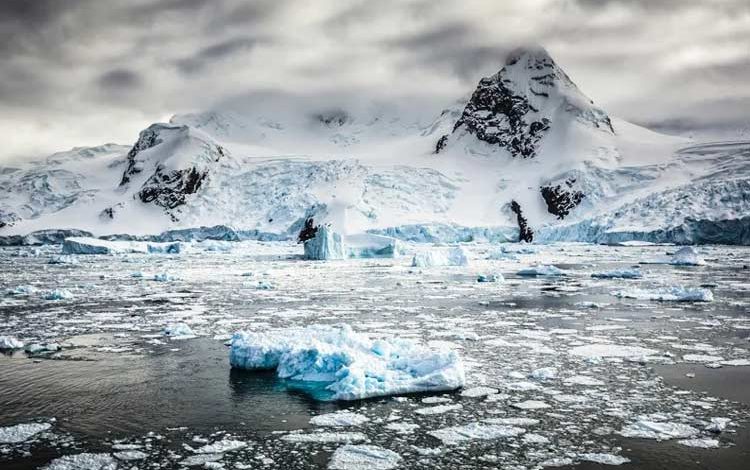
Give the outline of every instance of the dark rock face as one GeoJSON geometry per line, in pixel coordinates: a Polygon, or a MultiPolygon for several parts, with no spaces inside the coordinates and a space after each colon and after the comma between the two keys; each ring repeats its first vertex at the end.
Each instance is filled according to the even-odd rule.
{"type": "Polygon", "coordinates": [[[568,216],[571,210],[580,204],[585,197],[585,194],[572,188],[576,180],[566,180],[563,184],[543,186],[540,188],[541,194],[545,201],[549,213],[554,215],[561,220],[568,216]]]}
{"type": "Polygon", "coordinates": [[[163,142],[159,136],[159,127],[152,126],[140,132],[139,137],[137,141],[128,153],[127,158],[128,163],[123,175],[120,185],[121,186],[128,184],[132,176],[142,171],[142,168],[138,164],[136,157],[141,151],[151,148],[163,142]]]}
{"type": "MultiPolygon", "coordinates": [[[[530,158],[537,156],[541,141],[551,128],[558,125],[553,119],[560,119],[559,109],[565,110],[562,119],[577,120],[597,128],[614,133],[609,117],[580,92],[576,86],[543,49],[522,49],[511,53],[505,65],[497,74],[481,80],[453,129],[453,133],[464,131],[474,135],[478,140],[506,149],[513,157],[530,158]]],[[[446,145],[442,138],[435,149],[437,153],[446,145]]]]}
{"type": "Polygon", "coordinates": [[[516,94],[505,85],[501,71],[498,75],[488,78],[483,78],[474,92],[461,117],[455,124],[454,132],[462,126],[470,133],[475,135],[479,140],[505,148],[514,156],[519,156],[525,158],[532,158],[536,155],[537,145],[546,131],[550,128],[550,121],[546,118],[527,122],[525,118],[532,109],[527,98],[516,94]]]}
{"type": "Polygon", "coordinates": [[[21,219],[15,213],[7,211],[0,209],[0,229],[7,227],[11,227],[21,219]]]}
{"type": "Polygon", "coordinates": [[[510,206],[511,211],[515,213],[517,218],[517,222],[519,227],[519,241],[528,242],[533,242],[534,232],[528,225],[527,219],[523,215],[521,207],[515,200],[512,200],[510,206]]]}
{"type": "Polygon", "coordinates": [[[343,110],[339,109],[334,109],[314,115],[314,119],[326,126],[332,128],[336,127],[340,127],[347,123],[351,121],[351,118],[347,112],[343,110]]]}
{"type": "Polygon", "coordinates": [[[318,226],[315,226],[313,217],[312,217],[305,220],[305,223],[297,238],[297,243],[302,243],[315,237],[318,231],[318,226]]]}
{"type": "MultiPolygon", "coordinates": [[[[165,170],[162,166],[158,166],[154,174],[146,181],[141,189],[137,194],[140,200],[145,203],[153,203],[162,207],[168,210],[174,209],[186,203],[186,196],[197,192],[207,179],[209,174],[208,170],[200,171],[193,167],[185,170],[165,170]]],[[[174,215],[170,214],[173,220],[177,220],[174,215]]]]}
{"type": "Polygon", "coordinates": [[[449,136],[447,135],[443,135],[438,141],[436,145],[435,153],[437,154],[438,153],[445,148],[446,144],[447,146],[449,136]]]}

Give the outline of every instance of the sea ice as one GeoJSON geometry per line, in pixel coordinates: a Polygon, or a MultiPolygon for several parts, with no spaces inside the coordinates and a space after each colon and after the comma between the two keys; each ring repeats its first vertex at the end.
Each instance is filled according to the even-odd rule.
{"type": "Polygon", "coordinates": [[[679,440],[678,443],[682,445],[690,447],[703,448],[718,448],[720,445],[719,441],[715,439],[705,438],[697,438],[693,439],[687,439],[679,440]]]}
{"type": "Polygon", "coordinates": [[[142,460],[147,458],[149,455],[141,451],[135,450],[128,450],[114,453],[113,455],[117,460],[126,461],[142,460]]]}
{"type": "Polygon", "coordinates": [[[415,254],[412,260],[412,266],[424,268],[446,266],[464,266],[468,265],[468,258],[463,248],[458,246],[448,249],[436,249],[420,251],[415,254]]]}
{"type": "Polygon", "coordinates": [[[543,401],[533,400],[525,400],[525,401],[514,403],[511,406],[518,409],[527,410],[533,410],[550,408],[551,406],[543,401]]]}
{"type": "Polygon", "coordinates": [[[402,459],[397,453],[378,446],[361,444],[363,445],[345,445],[337,449],[334,453],[329,464],[328,468],[332,470],[359,470],[368,469],[377,470],[387,470],[395,468],[399,465],[402,459]]]}
{"type": "Polygon", "coordinates": [[[16,338],[12,336],[0,336],[0,350],[4,350],[21,349],[24,347],[24,343],[16,338]]]}
{"type": "Polygon", "coordinates": [[[304,248],[305,258],[309,260],[340,260],[346,258],[346,249],[343,241],[341,235],[333,231],[329,225],[322,225],[317,228],[316,236],[304,242],[304,248]]]}
{"type": "Polygon", "coordinates": [[[698,430],[689,425],[678,423],[655,421],[646,419],[642,419],[625,426],[618,433],[625,437],[654,439],[661,440],[690,438],[698,434],[698,430]]]}
{"type": "Polygon", "coordinates": [[[704,265],[705,261],[693,247],[689,246],[684,247],[679,249],[673,256],[670,262],[671,265],[693,266],[704,265]]]}
{"type": "Polygon", "coordinates": [[[466,389],[461,392],[461,396],[475,398],[479,398],[498,393],[498,390],[494,388],[481,386],[466,389]]]}
{"type": "Polygon", "coordinates": [[[400,255],[402,250],[400,242],[394,238],[385,236],[368,233],[360,233],[362,234],[349,235],[344,238],[344,243],[349,257],[358,258],[394,258],[400,255]]]}
{"type": "Polygon", "coordinates": [[[530,277],[537,276],[547,276],[552,277],[563,276],[567,275],[565,271],[553,265],[538,265],[527,268],[522,269],[517,272],[517,275],[522,276],[530,277]]]}
{"type": "Polygon", "coordinates": [[[659,351],[647,348],[636,346],[631,346],[612,344],[591,344],[575,347],[568,351],[571,355],[589,358],[594,358],[598,357],[603,358],[611,357],[620,358],[638,358],[660,354],[659,351]]]}
{"type": "Polygon", "coordinates": [[[556,378],[558,373],[557,369],[552,367],[544,367],[546,368],[541,368],[533,370],[529,375],[529,377],[534,379],[543,381],[556,378]]]}
{"type": "Polygon", "coordinates": [[[210,444],[205,445],[195,450],[195,453],[202,454],[219,454],[236,451],[247,447],[247,443],[243,441],[232,439],[224,439],[210,444]]]}
{"type": "Polygon", "coordinates": [[[370,420],[366,416],[356,413],[348,411],[341,411],[339,412],[331,413],[315,416],[310,419],[310,423],[314,425],[321,426],[341,427],[350,426],[359,426],[370,420]]]}
{"type": "Polygon", "coordinates": [[[432,415],[443,414],[451,411],[455,411],[463,408],[462,404],[445,404],[443,405],[439,405],[428,407],[420,408],[414,411],[416,414],[425,415],[432,415]]]}
{"type": "Polygon", "coordinates": [[[505,278],[501,275],[503,274],[496,273],[498,274],[490,274],[486,275],[480,274],[477,278],[477,282],[481,283],[498,282],[503,282],[505,278]]]}
{"type": "Polygon", "coordinates": [[[80,453],[82,454],[69,455],[61,457],[55,459],[46,466],[43,470],[116,470],[118,465],[115,459],[108,454],[80,453]]]}
{"type": "Polygon", "coordinates": [[[612,454],[604,453],[583,453],[578,456],[580,460],[593,462],[604,465],[621,465],[630,462],[630,459],[622,456],[612,454]]]}
{"type": "Polygon", "coordinates": [[[363,442],[367,440],[366,435],[360,432],[315,432],[313,433],[292,433],[282,436],[281,439],[288,442],[303,443],[344,443],[363,442]]]}
{"type": "Polygon", "coordinates": [[[47,430],[51,428],[51,424],[47,423],[30,423],[26,424],[22,424],[6,427],[0,427],[0,444],[12,444],[24,442],[39,433],[47,430]]]}
{"type": "Polygon", "coordinates": [[[622,298],[629,298],[641,300],[678,301],[696,301],[709,302],[715,300],[711,290],[703,288],[687,288],[679,286],[650,289],[634,288],[612,292],[614,296],[622,298]]]}
{"type": "Polygon", "coordinates": [[[464,367],[458,352],[447,348],[429,348],[410,340],[399,339],[381,340],[370,340],[367,336],[355,333],[348,324],[336,327],[326,326],[314,326],[298,329],[286,329],[268,333],[238,332],[233,336],[230,352],[230,363],[233,367],[245,369],[276,369],[279,377],[307,385],[307,391],[312,391],[315,398],[323,400],[350,400],[407,393],[448,391],[460,388],[465,384],[464,367]]]}
{"type": "Polygon", "coordinates": [[[591,278],[609,279],[611,278],[616,279],[634,279],[641,278],[643,273],[638,269],[616,269],[614,270],[592,273],[591,278]]]}
{"type": "Polygon", "coordinates": [[[520,427],[496,424],[470,423],[469,424],[449,427],[428,432],[428,434],[440,440],[445,444],[450,445],[460,444],[472,440],[491,440],[503,438],[511,438],[522,434],[526,431],[520,427]]]}

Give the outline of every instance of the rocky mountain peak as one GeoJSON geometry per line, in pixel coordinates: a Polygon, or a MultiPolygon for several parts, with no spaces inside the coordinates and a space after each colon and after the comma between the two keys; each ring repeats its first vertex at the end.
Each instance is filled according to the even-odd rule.
{"type": "Polygon", "coordinates": [[[587,97],[578,88],[542,47],[528,47],[515,50],[508,55],[504,67],[493,76],[482,78],[456,123],[451,134],[439,140],[436,146],[437,153],[448,145],[451,138],[457,138],[469,133],[481,141],[506,149],[513,157],[532,158],[537,156],[544,137],[556,127],[562,127],[573,121],[610,133],[614,133],[610,118],[587,97]]]}

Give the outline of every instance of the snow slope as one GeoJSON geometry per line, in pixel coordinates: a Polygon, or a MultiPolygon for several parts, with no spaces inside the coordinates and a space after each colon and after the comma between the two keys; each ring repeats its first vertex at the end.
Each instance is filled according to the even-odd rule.
{"type": "Polygon", "coordinates": [[[221,110],[174,116],[169,122],[150,125],[130,147],[111,144],[59,153],[43,159],[0,168],[0,238],[45,229],[80,229],[98,236],[112,234],[156,234],[169,230],[225,225],[236,230],[293,239],[308,217],[331,224],[336,232],[347,235],[370,231],[418,241],[508,240],[524,233],[538,241],[573,240],[605,243],[634,240],[686,243],[749,243],[750,141],[696,145],[684,139],[663,136],[610,116],[583,94],[544,49],[534,47],[512,52],[498,74],[482,79],[469,99],[455,103],[436,117],[427,116],[418,106],[369,103],[349,109],[330,103],[273,95],[252,110],[221,110]]]}

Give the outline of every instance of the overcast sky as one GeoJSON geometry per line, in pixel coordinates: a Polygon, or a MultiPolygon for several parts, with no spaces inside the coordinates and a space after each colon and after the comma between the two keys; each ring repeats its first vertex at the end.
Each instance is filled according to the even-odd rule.
{"type": "Polygon", "coordinates": [[[498,71],[508,49],[523,43],[541,43],[587,95],[614,115],[655,126],[747,128],[750,114],[750,0],[269,0],[249,1],[209,0],[0,0],[0,157],[35,156],[76,146],[114,142],[132,144],[141,128],[174,114],[216,107],[242,97],[272,93],[394,99],[439,109],[471,91],[481,77],[498,71]]]}

